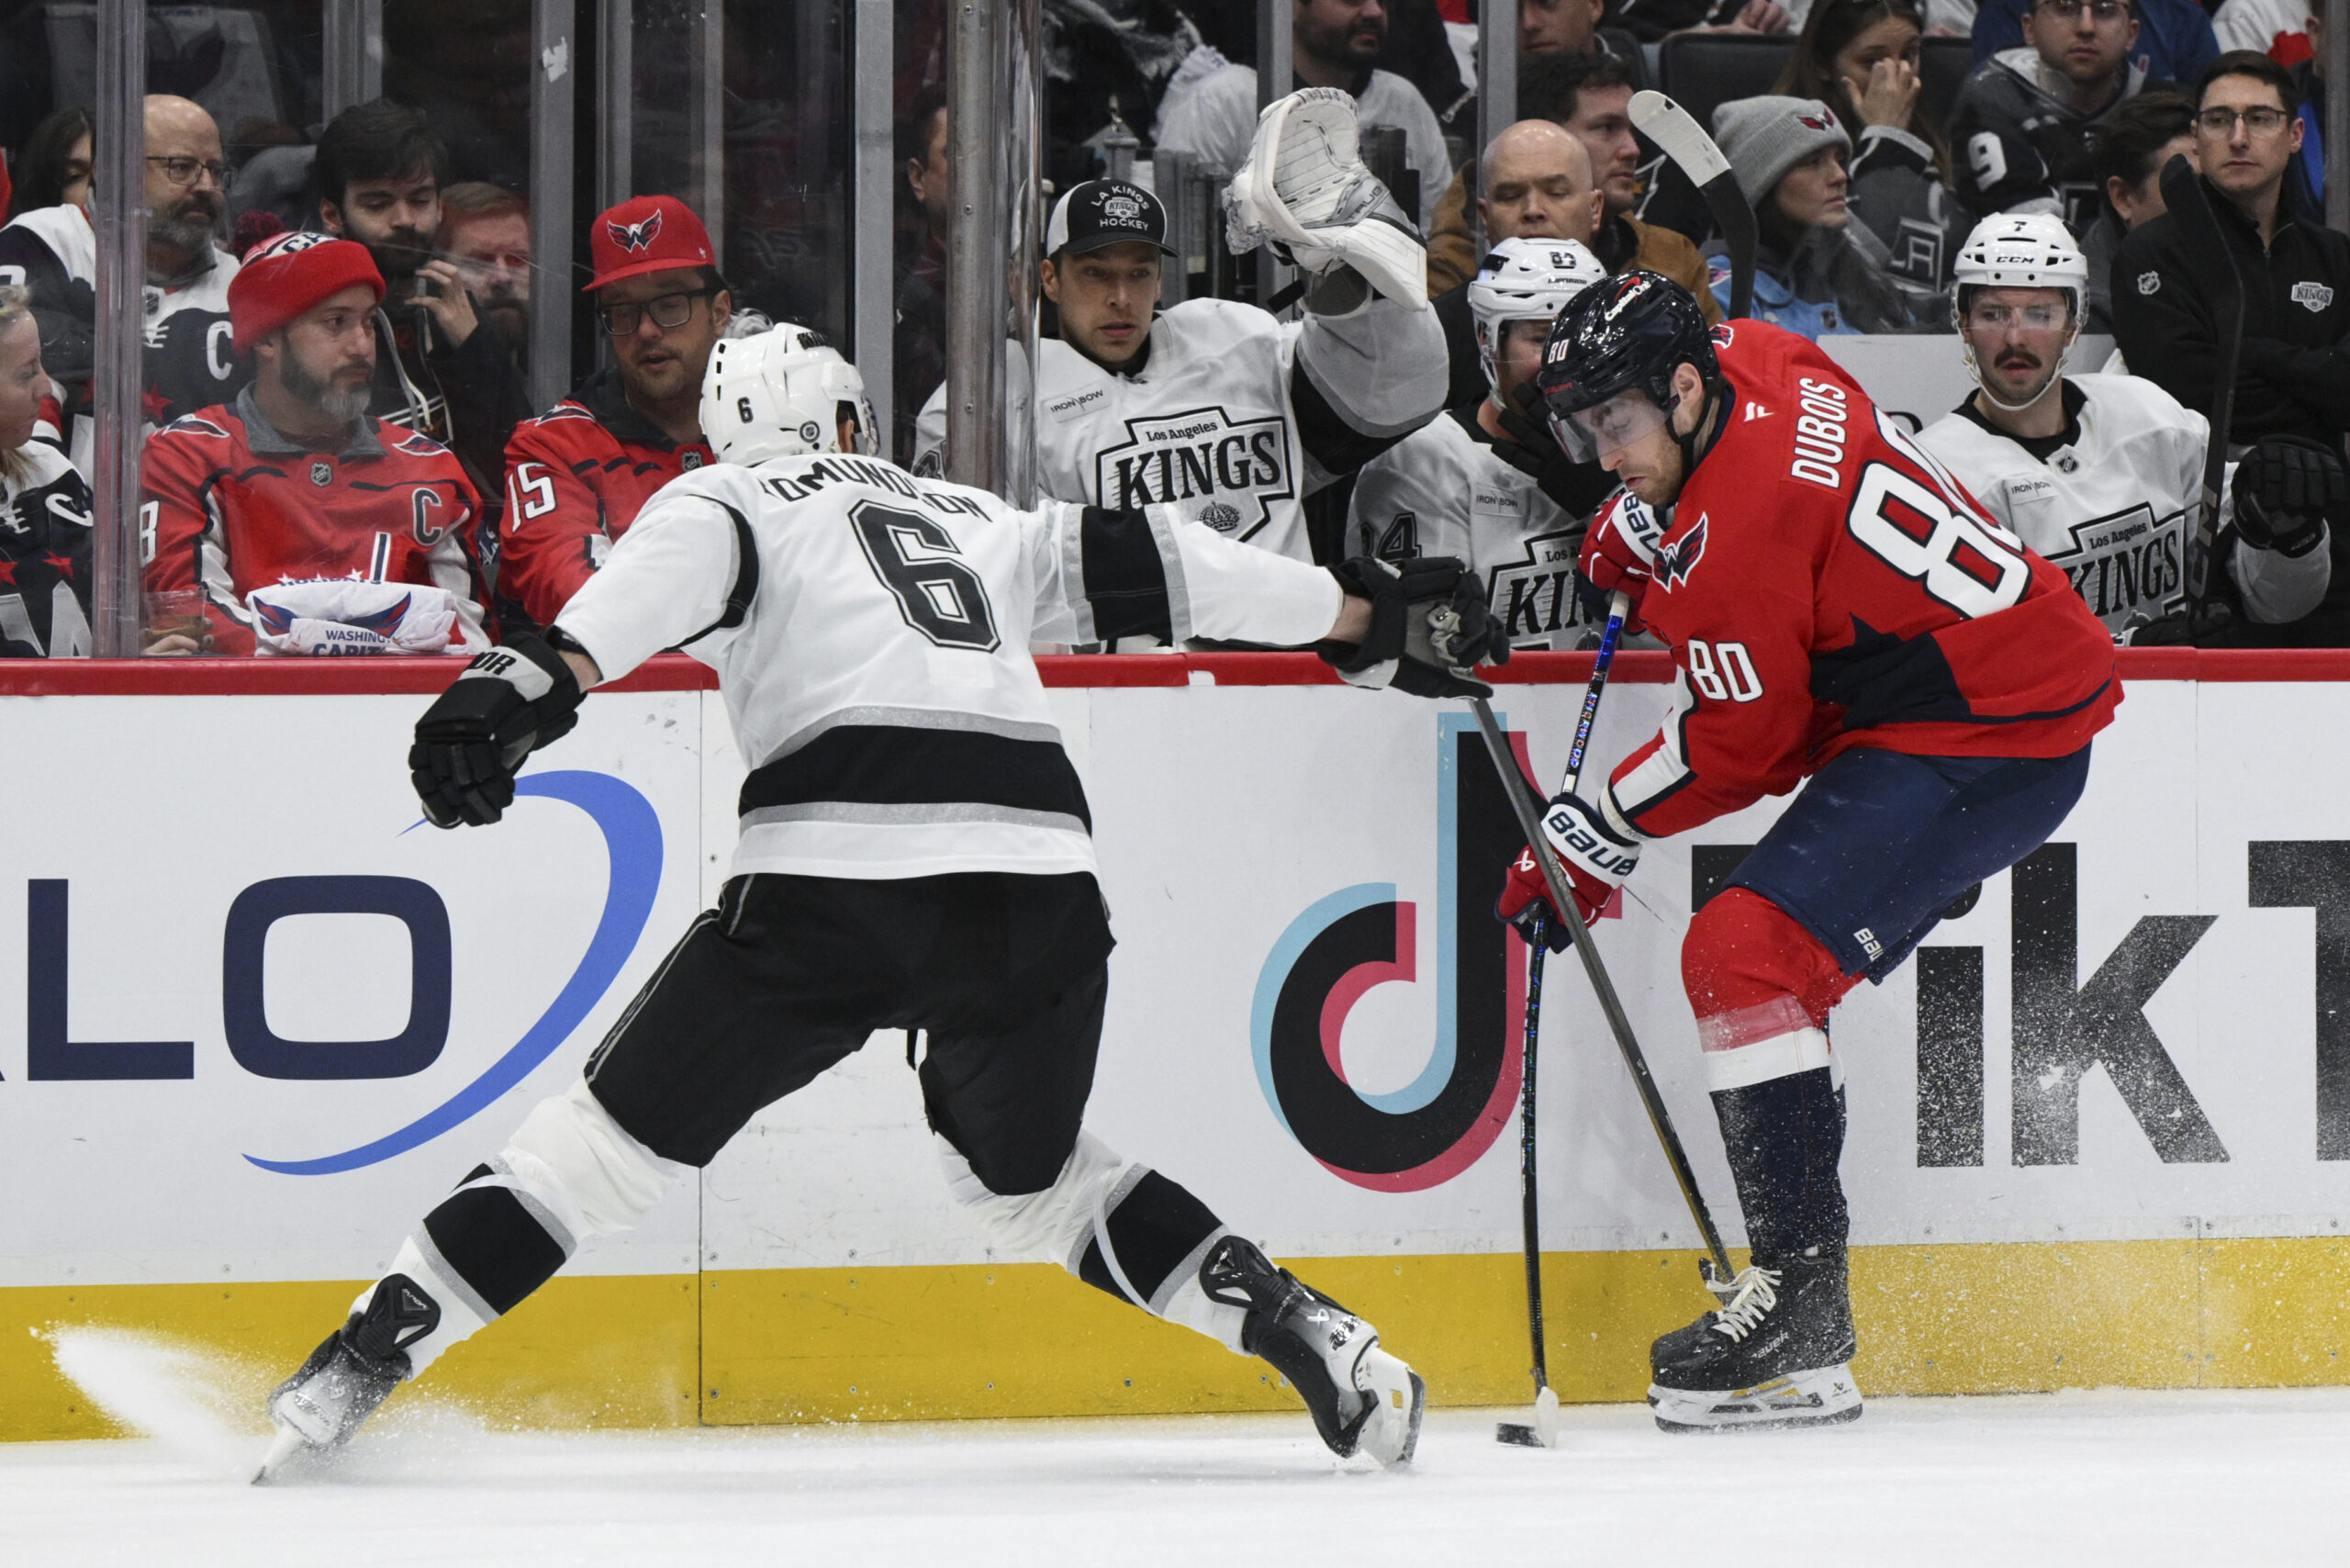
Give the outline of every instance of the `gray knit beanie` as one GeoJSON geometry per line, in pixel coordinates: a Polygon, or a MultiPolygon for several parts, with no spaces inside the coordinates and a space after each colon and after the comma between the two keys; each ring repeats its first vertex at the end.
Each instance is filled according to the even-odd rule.
{"type": "Polygon", "coordinates": [[[1851,140],[1830,107],[1818,100],[1775,95],[1761,95],[1725,102],[1714,114],[1715,137],[1750,205],[1758,206],[1789,170],[1827,145],[1841,147],[1849,160],[1852,149],[1851,140]]]}

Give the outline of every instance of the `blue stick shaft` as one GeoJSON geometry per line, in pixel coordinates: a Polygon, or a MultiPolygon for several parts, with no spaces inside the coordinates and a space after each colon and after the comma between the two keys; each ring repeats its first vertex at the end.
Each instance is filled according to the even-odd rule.
{"type": "Polygon", "coordinates": [[[1605,686],[1607,681],[1622,629],[1629,609],[1629,596],[1619,589],[1611,599],[1609,618],[1605,626],[1568,758],[1561,792],[1573,792],[1577,788],[1605,686]]]}

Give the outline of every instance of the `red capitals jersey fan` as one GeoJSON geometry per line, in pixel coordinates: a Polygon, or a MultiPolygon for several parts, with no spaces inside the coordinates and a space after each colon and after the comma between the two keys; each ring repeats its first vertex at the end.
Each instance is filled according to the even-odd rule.
{"type": "Polygon", "coordinates": [[[1670,645],[1681,673],[1673,709],[1660,734],[1619,764],[1612,783],[1621,813],[1644,835],[1668,836],[1793,788],[1841,752],[1864,745],[1924,756],[2057,758],[2078,750],[2107,724],[2121,696],[2109,636],[2055,567],[1979,510],[1958,482],[1809,340],[1751,320],[1714,329],[1722,377],[1723,430],[1692,471],[1659,536],[1657,514],[1628,496],[1612,503],[1586,546],[1586,572],[1595,550],[1654,555],[1639,617],[1670,645]]]}
{"type": "Polygon", "coordinates": [[[482,595],[473,538],[478,499],[453,453],[430,438],[362,417],[352,440],[337,453],[301,448],[268,425],[248,388],[232,405],[217,405],[178,420],[151,439],[143,452],[141,527],[147,592],[201,589],[216,652],[253,653],[253,618],[245,599],[253,590],[289,579],[343,577],[433,585],[449,591],[456,603],[461,644],[467,652],[484,645],[482,595]]]}
{"type": "Polygon", "coordinates": [[[552,624],[560,610],[595,571],[651,496],[670,479],[715,461],[707,443],[674,443],[626,401],[615,374],[607,368],[549,413],[520,425],[507,445],[506,504],[501,521],[484,543],[485,567],[497,598],[500,624],[508,633],[552,624]]]}

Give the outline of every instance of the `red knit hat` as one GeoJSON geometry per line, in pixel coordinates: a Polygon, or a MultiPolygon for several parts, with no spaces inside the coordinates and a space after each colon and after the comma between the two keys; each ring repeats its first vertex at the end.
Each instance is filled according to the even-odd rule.
{"type": "Polygon", "coordinates": [[[590,246],[595,273],[585,289],[591,292],[624,278],[663,270],[716,266],[712,247],[703,224],[683,202],[670,196],[632,197],[602,212],[591,227],[590,246]]]}
{"type": "Polygon", "coordinates": [[[360,243],[312,232],[288,232],[273,235],[248,252],[228,289],[235,353],[249,353],[254,344],[328,298],[352,286],[367,286],[379,304],[386,288],[370,252],[360,243]]]}

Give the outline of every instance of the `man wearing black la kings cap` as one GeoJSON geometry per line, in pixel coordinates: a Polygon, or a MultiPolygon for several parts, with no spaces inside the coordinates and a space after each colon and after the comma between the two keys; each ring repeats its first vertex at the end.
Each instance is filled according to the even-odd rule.
{"type": "MultiPolygon", "coordinates": [[[[1051,498],[1119,508],[1166,502],[1222,534],[1304,561],[1317,559],[1301,500],[1376,456],[1439,411],[1448,376],[1443,336],[1425,298],[1425,252],[1417,231],[1355,155],[1354,103],[1335,89],[1306,89],[1268,110],[1251,155],[1227,193],[1228,233],[1237,252],[1268,242],[1282,246],[1313,278],[1301,321],[1288,324],[1253,306],[1203,297],[1158,310],[1167,214],[1150,191],[1102,179],[1076,185],[1056,206],[1048,226],[1042,284],[1059,311],[1060,339],[1039,343],[1036,442],[1041,485],[1051,498]],[[1316,151],[1280,158],[1284,137],[1305,137],[1316,151]]],[[[944,444],[944,389],[923,412],[918,469],[944,444]]]]}

